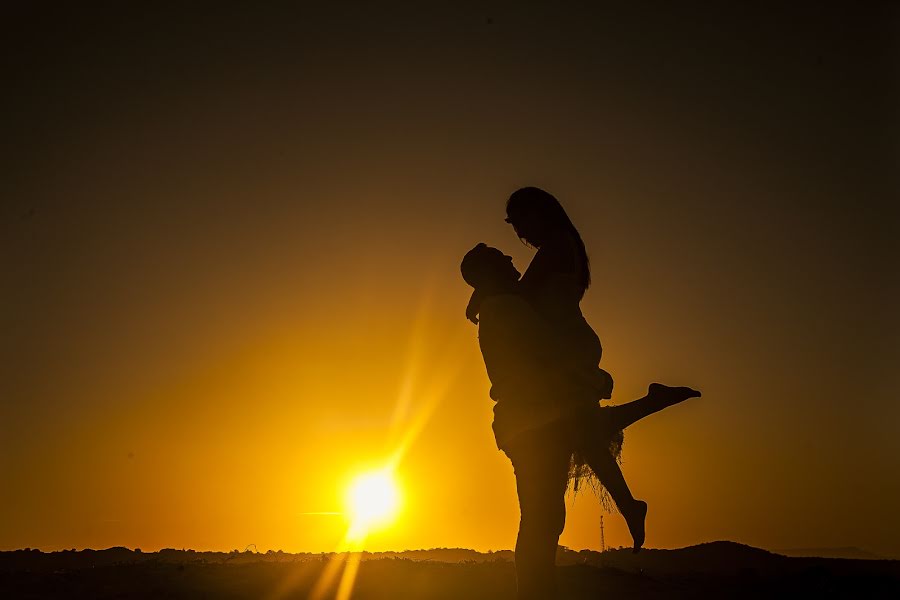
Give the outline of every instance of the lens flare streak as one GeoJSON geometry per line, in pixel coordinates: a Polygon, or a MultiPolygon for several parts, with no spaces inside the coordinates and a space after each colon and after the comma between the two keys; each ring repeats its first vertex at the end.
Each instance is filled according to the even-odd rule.
{"type": "MultiPolygon", "coordinates": [[[[332,596],[337,600],[350,600],[367,538],[373,529],[391,521],[399,508],[400,500],[393,475],[445,397],[462,365],[459,357],[464,355],[461,350],[465,337],[459,332],[438,344],[426,344],[425,325],[429,320],[428,293],[420,304],[410,337],[409,350],[393,414],[391,433],[393,449],[383,469],[358,477],[349,489],[347,501],[350,521],[346,535],[323,569],[309,595],[309,600],[324,600],[332,596]],[[428,347],[442,348],[441,357],[429,357],[428,378],[423,377],[424,351],[428,347]]],[[[284,594],[291,586],[286,583],[280,588],[284,594]]]]}

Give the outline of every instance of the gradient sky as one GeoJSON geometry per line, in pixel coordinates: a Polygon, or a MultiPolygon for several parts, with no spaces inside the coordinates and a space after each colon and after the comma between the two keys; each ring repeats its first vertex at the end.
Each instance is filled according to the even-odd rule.
{"type": "MultiPolygon", "coordinates": [[[[705,396],[634,426],[627,434],[623,467],[636,495],[650,502],[647,546],[669,548],[725,538],[766,548],[852,546],[900,557],[900,403],[896,394],[900,344],[898,260],[898,10],[890,3],[762,3],[714,8],[673,4],[449,3],[433,7],[342,4],[333,8],[164,9],[6,7],[3,20],[4,88],[0,332],[0,548],[126,547],[332,551],[347,525],[336,512],[348,477],[401,449],[406,506],[396,526],[370,539],[373,550],[456,546],[487,550],[513,547],[518,517],[512,468],[493,443],[488,385],[457,264],[478,240],[503,248],[523,270],[532,255],[503,221],[505,197],[518,186],[539,185],[557,194],[582,234],[592,259],[594,282],[582,306],[604,343],[603,365],[616,378],[615,402],[638,398],[651,380],[699,387],[705,396]]],[[[600,509],[589,494],[571,499],[564,546],[598,548],[600,509]]],[[[630,544],[622,519],[606,517],[607,544],[630,544]]]]}

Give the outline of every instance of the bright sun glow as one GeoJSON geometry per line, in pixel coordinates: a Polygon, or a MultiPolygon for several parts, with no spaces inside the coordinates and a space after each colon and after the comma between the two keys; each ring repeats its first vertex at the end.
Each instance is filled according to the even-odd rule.
{"type": "Polygon", "coordinates": [[[361,474],[352,481],[347,493],[347,507],[352,518],[352,528],[354,537],[363,536],[373,529],[386,525],[392,521],[398,512],[400,501],[400,496],[398,487],[392,473],[387,469],[361,474]]]}

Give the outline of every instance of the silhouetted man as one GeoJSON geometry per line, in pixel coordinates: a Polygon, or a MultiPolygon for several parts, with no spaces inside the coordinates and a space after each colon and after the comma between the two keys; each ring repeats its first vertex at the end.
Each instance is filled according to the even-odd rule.
{"type": "MultiPolygon", "coordinates": [[[[492,386],[491,397],[495,400],[493,428],[498,447],[506,453],[514,467],[521,515],[515,553],[519,598],[552,598],[555,594],[555,557],[559,537],[565,525],[565,495],[573,446],[567,417],[580,400],[596,403],[602,393],[572,382],[573,376],[558,363],[563,350],[554,347],[552,333],[530,305],[515,292],[520,275],[508,257],[498,250],[480,245],[464,257],[461,268],[464,279],[484,296],[479,317],[479,343],[492,386]]],[[[612,380],[598,382],[612,388],[612,380]]]]}
{"type": "Polygon", "coordinates": [[[651,384],[646,397],[619,406],[599,408],[598,400],[611,397],[612,378],[600,368],[574,370],[564,343],[516,290],[520,275],[504,253],[481,243],[466,254],[461,265],[462,277],[480,294],[479,343],[492,388],[490,394],[495,401],[493,428],[498,447],[508,455],[514,467],[521,515],[515,553],[519,600],[553,598],[555,594],[555,557],[559,537],[565,525],[565,497],[573,451],[579,451],[606,488],[624,516],[635,541],[636,551],[643,543],[647,504],[633,497],[609,448],[609,440],[618,432],[643,417],[700,394],[696,390],[651,384]]]}

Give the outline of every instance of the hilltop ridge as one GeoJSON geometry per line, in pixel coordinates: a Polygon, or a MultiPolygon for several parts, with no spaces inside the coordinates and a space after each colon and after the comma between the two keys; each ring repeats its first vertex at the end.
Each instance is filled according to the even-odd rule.
{"type": "MultiPolygon", "coordinates": [[[[668,573],[683,572],[707,573],[726,572],[751,568],[760,569],[780,567],[802,560],[846,560],[896,563],[900,562],[867,555],[859,557],[815,557],[808,554],[790,556],[731,541],[714,541],[676,549],[660,549],[646,548],[636,555],[628,548],[612,549],[602,552],[591,550],[573,550],[560,546],[557,553],[557,566],[584,565],[649,570],[668,573]]],[[[0,551],[0,571],[49,571],[147,563],[196,564],[234,564],[320,561],[335,553],[290,553],[270,550],[264,553],[247,550],[224,552],[166,548],[152,553],[124,547],[112,547],[105,549],[67,550],[48,552],[32,549],[0,551]]],[[[515,554],[510,550],[481,552],[462,548],[434,548],[428,549],[358,553],[363,561],[384,560],[403,560],[415,562],[460,563],[512,562],[515,554]]]]}
{"type": "MultiPolygon", "coordinates": [[[[900,561],[789,557],[734,542],[716,541],[674,550],[646,549],[635,555],[628,548],[603,552],[559,548],[557,573],[563,597],[573,600],[610,596],[636,599],[725,598],[791,598],[804,597],[835,598],[900,598],[900,561]]],[[[29,549],[0,552],[0,597],[42,599],[59,598],[94,599],[133,598],[208,598],[255,599],[262,597],[306,597],[333,557],[344,561],[345,555],[248,551],[214,552],[168,549],[152,552],[115,547],[102,550],[67,550],[47,553],[29,549]]],[[[484,553],[454,547],[396,552],[358,553],[362,561],[354,586],[354,600],[397,598],[416,600],[512,600],[516,587],[512,552],[508,550],[484,553]]]]}

